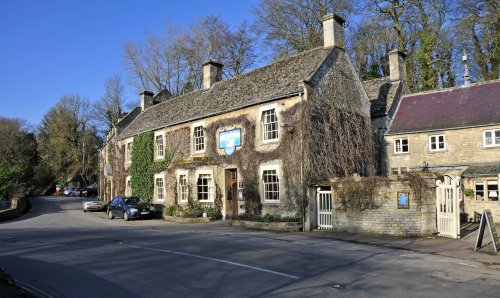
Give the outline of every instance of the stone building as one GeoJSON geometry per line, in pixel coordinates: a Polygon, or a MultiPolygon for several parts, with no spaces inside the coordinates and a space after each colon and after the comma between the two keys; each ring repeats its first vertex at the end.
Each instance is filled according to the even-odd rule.
{"type": "MultiPolygon", "coordinates": [[[[192,201],[219,208],[224,218],[245,213],[302,216],[310,226],[304,229],[316,228],[307,218],[308,202],[316,197],[307,195],[307,188],[311,183],[332,178],[337,174],[338,168],[321,166],[336,162],[330,151],[338,143],[358,149],[372,146],[366,141],[370,134],[370,102],[344,47],[343,30],[344,19],[335,15],[328,15],[323,18],[324,45],[227,80],[221,80],[222,65],[216,61],[205,62],[203,70],[203,88],[174,98],[166,90],[157,95],[147,92],[141,93],[141,109],[138,115],[130,115],[131,121],[114,129],[101,153],[101,190],[105,196],[131,195],[135,192],[130,170],[135,138],[148,132],[154,140],[154,160],[166,166],[149,178],[154,182],[151,201],[155,204],[185,206],[192,201]],[[333,141],[328,133],[350,129],[351,137],[333,141]],[[354,123],[363,129],[357,131],[349,128],[354,123]],[[340,121],[329,121],[335,117],[340,121]]],[[[363,174],[369,166],[370,158],[361,151],[350,156],[351,168],[342,170],[363,174]]]]}
{"type": "Polygon", "coordinates": [[[385,174],[387,171],[386,165],[387,159],[384,136],[390,123],[394,117],[395,111],[402,97],[410,92],[406,82],[406,69],[405,54],[397,50],[393,50],[388,53],[389,57],[389,75],[382,78],[378,78],[369,80],[364,80],[363,85],[367,93],[370,103],[371,124],[375,134],[375,144],[378,150],[376,158],[377,166],[377,174],[385,174]]]}
{"type": "Polygon", "coordinates": [[[392,122],[385,137],[390,175],[399,175],[410,171],[423,170],[430,170],[461,177],[461,196],[463,217],[473,220],[475,212],[481,213],[486,209],[491,209],[496,221],[500,222],[499,186],[500,172],[500,81],[496,80],[460,87],[405,95],[400,102],[392,122]]]}

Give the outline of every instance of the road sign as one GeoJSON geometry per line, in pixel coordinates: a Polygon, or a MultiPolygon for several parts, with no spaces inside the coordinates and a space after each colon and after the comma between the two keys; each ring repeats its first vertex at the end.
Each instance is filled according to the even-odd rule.
{"type": "Polygon", "coordinates": [[[487,222],[489,229],[489,230],[492,240],[493,248],[496,254],[496,252],[498,252],[500,245],[499,237],[498,236],[496,230],[490,210],[485,210],[482,215],[479,228],[478,235],[475,247],[475,251],[476,251],[481,248],[485,227],[487,222]]]}

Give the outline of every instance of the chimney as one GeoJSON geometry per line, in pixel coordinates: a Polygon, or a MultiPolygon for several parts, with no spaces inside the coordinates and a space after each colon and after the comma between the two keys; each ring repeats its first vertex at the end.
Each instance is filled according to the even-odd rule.
{"type": "Polygon", "coordinates": [[[141,103],[141,110],[143,111],[154,104],[153,99],[154,93],[153,93],[149,91],[142,91],[144,92],[140,93],[141,103]]]}
{"type": "Polygon", "coordinates": [[[219,62],[213,60],[209,60],[203,64],[203,89],[206,90],[211,88],[214,84],[222,79],[222,70],[223,66],[224,65],[219,62]]]}
{"type": "Polygon", "coordinates": [[[388,53],[389,57],[389,63],[390,71],[389,69],[390,80],[393,81],[402,80],[406,80],[406,65],[405,61],[406,55],[402,52],[396,49],[394,49],[388,53]]]}
{"type": "Polygon", "coordinates": [[[327,14],[322,19],[323,27],[324,47],[330,47],[334,46],[342,48],[346,45],[344,43],[344,39],[343,24],[346,22],[343,18],[335,14],[327,14]]]}

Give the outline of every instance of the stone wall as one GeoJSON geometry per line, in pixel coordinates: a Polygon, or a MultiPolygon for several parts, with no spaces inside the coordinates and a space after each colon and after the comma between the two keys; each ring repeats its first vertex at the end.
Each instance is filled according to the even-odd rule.
{"type": "Polygon", "coordinates": [[[0,211],[0,222],[3,221],[9,220],[20,216],[25,213],[29,205],[28,199],[24,196],[20,198],[12,198],[11,203],[11,208],[9,209],[0,211]]]}
{"type": "MultiPolygon", "coordinates": [[[[375,209],[359,211],[337,209],[334,202],[333,219],[334,230],[355,233],[368,233],[403,236],[419,236],[428,235],[436,232],[436,220],[435,189],[431,188],[423,200],[421,206],[416,202],[414,194],[406,184],[400,181],[391,181],[386,189],[384,186],[379,192],[378,200],[379,208],[375,209]],[[398,204],[397,200],[398,192],[409,192],[409,209],[398,209],[398,204]]],[[[433,181],[428,182],[433,184],[433,181]]],[[[333,194],[334,199],[336,194],[333,194]]]]}

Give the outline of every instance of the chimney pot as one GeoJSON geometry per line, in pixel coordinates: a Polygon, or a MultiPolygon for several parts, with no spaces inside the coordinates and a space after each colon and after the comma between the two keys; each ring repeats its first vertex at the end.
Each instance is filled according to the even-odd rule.
{"type": "Polygon", "coordinates": [[[141,110],[143,111],[154,104],[153,99],[154,93],[149,91],[142,91],[144,92],[140,93],[141,105],[141,110]]]}
{"type": "Polygon", "coordinates": [[[203,89],[206,90],[211,88],[214,84],[222,79],[222,74],[223,64],[217,61],[213,60],[209,60],[203,64],[203,89]]]}
{"type": "Polygon", "coordinates": [[[393,81],[402,80],[406,80],[406,65],[405,61],[406,55],[402,52],[397,49],[394,49],[388,53],[389,57],[389,63],[390,71],[389,69],[390,75],[390,80],[393,81]]]}
{"type": "Polygon", "coordinates": [[[326,14],[322,19],[323,28],[324,46],[325,48],[334,46],[344,48],[345,44],[344,43],[344,31],[343,27],[345,20],[341,17],[335,14],[326,14]]]}

